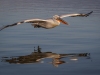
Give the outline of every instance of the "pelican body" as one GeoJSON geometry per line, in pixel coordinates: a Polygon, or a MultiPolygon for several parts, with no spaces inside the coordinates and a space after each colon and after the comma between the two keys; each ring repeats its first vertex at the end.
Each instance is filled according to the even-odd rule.
{"type": "Polygon", "coordinates": [[[92,11],[86,14],[79,13],[71,14],[67,14],[59,16],[60,15],[54,15],[53,18],[49,19],[44,19],[46,20],[42,19],[30,19],[19,22],[9,25],[6,25],[0,28],[0,31],[4,29],[9,27],[18,25],[24,23],[32,23],[32,26],[34,26],[34,28],[43,28],[48,29],[53,28],[60,25],[60,23],[62,23],[68,25],[68,23],[61,18],[68,17],[75,17],[79,16],[82,17],[86,17],[90,15],[93,11],[92,11]]]}

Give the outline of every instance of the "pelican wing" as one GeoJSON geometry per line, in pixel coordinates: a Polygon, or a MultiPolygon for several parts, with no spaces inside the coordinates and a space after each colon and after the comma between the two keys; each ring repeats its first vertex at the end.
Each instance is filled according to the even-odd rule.
{"type": "Polygon", "coordinates": [[[46,21],[42,19],[28,19],[30,20],[25,20],[20,22],[14,23],[10,25],[6,25],[0,28],[0,31],[6,28],[18,25],[24,23],[33,23],[34,24],[44,22],[46,21]]]}
{"type": "Polygon", "coordinates": [[[91,12],[84,14],[82,13],[70,14],[61,15],[60,18],[69,17],[75,17],[79,16],[82,17],[86,17],[90,15],[90,14],[94,12],[92,10],[91,12]]]}

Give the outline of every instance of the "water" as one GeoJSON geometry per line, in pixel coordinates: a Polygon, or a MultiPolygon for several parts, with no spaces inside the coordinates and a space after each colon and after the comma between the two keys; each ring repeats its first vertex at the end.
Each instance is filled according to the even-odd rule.
{"type": "Polygon", "coordinates": [[[93,1],[91,0],[85,0],[87,1],[81,0],[49,0],[51,1],[43,0],[0,0],[0,27],[4,25],[6,25],[21,21],[26,19],[37,18],[45,19],[48,18],[52,18],[52,16],[56,14],[60,15],[62,14],[77,13],[75,12],[82,13],[86,13],[91,11],[95,11],[88,17],[75,17],[63,18],[71,25],[67,26],[62,24],[56,28],[50,29],[35,28],[33,27],[29,24],[23,24],[18,26],[12,27],[7,28],[2,31],[0,31],[0,61],[1,59],[0,66],[0,75],[20,75],[18,74],[25,75],[34,75],[32,74],[39,75],[45,75],[43,74],[53,75],[57,74],[58,75],[64,75],[68,74],[73,75],[99,75],[100,73],[100,58],[99,60],[100,54],[100,50],[99,52],[100,46],[100,24],[99,26],[100,18],[100,1],[98,0],[93,1]],[[33,62],[29,63],[27,58],[27,63],[10,63],[5,60],[10,60],[13,58],[18,58],[21,56],[25,56],[29,55],[33,52],[34,54],[34,46],[36,50],[38,45],[39,46],[40,46],[42,52],[52,52],[50,57],[48,59],[48,56],[42,57],[43,58],[37,60],[37,62],[33,62]],[[54,65],[53,63],[56,54],[58,56],[62,54],[80,54],[80,53],[84,54],[85,53],[90,53],[89,57],[85,56],[81,57],[74,56],[76,57],[65,56],[67,57],[61,57],[57,58],[57,62],[61,60],[61,64],[54,65]],[[52,55],[53,52],[55,55],[52,55]]]}

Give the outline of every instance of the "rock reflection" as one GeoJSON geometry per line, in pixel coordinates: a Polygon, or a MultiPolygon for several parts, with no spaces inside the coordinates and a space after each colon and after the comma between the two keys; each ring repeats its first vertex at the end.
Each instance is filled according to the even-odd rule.
{"type": "Polygon", "coordinates": [[[47,61],[44,59],[51,58],[53,59],[49,62],[46,63],[51,63],[52,64],[56,67],[58,67],[60,64],[67,63],[69,62],[65,60],[67,59],[64,60],[64,58],[68,58],[70,62],[71,61],[76,61],[80,58],[78,57],[85,57],[86,59],[90,59],[90,53],[76,53],[64,54],[60,54],[49,52],[42,52],[40,47],[38,45],[38,48],[33,50],[35,51],[31,53],[31,54],[23,56],[19,56],[15,57],[16,56],[12,57],[2,57],[2,61],[5,62],[7,62],[11,64],[20,64],[35,63],[43,63],[47,61]]]}

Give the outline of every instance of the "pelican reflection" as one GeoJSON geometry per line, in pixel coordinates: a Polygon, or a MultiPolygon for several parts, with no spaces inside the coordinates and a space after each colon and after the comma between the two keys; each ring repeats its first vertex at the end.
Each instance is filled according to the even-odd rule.
{"type": "Polygon", "coordinates": [[[90,53],[75,53],[63,54],[59,54],[51,52],[42,52],[40,47],[38,45],[37,49],[34,49],[34,53],[33,51],[31,54],[23,56],[18,56],[6,57],[2,57],[2,62],[7,62],[11,64],[22,64],[37,63],[44,63],[44,62],[52,64],[56,67],[57,67],[61,64],[66,63],[70,63],[72,61],[78,61],[78,59],[82,57],[83,58],[84,57],[86,59],[90,59],[90,53]],[[51,58],[52,60],[47,61],[46,59],[50,58],[49,59],[51,58]],[[65,60],[68,59],[67,61],[65,60]]]}

